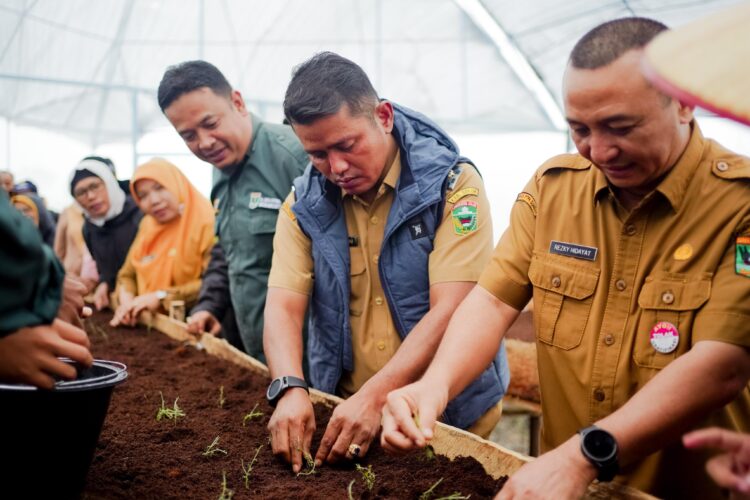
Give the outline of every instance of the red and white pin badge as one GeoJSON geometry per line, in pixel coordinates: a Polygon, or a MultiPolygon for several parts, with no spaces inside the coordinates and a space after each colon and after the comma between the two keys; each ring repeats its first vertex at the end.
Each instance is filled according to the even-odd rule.
{"type": "Polygon", "coordinates": [[[679,333],[676,327],[672,323],[666,322],[657,322],[651,330],[650,335],[650,342],[653,348],[658,352],[664,354],[668,354],[674,351],[677,347],[679,343],[679,333]]]}

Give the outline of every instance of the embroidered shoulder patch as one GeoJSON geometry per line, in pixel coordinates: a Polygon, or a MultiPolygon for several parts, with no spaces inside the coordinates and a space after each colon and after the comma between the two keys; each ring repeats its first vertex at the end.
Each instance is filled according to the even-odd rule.
{"type": "Polygon", "coordinates": [[[291,208],[291,207],[288,202],[284,202],[281,207],[282,209],[292,221],[296,221],[296,217],[291,208]]]}
{"type": "Polygon", "coordinates": [[[521,192],[518,196],[516,201],[522,202],[528,205],[531,210],[533,215],[536,216],[537,214],[537,207],[536,202],[534,198],[531,194],[525,192],[521,192]]]}
{"type": "Polygon", "coordinates": [[[467,187],[460,190],[450,196],[447,200],[451,204],[455,203],[462,198],[470,195],[477,196],[479,193],[479,189],[471,187],[467,187]]]}
{"type": "Polygon", "coordinates": [[[465,200],[457,203],[451,211],[454,229],[457,235],[465,235],[476,231],[478,226],[478,203],[471,201],[465,200]]]}
{"type": "Polygon", "coordinates": [[[735,252],[736,257],[735,262],[735,273],[746,277],[750,277],[750,236],[740,236],[736,237],[735,252]]]}

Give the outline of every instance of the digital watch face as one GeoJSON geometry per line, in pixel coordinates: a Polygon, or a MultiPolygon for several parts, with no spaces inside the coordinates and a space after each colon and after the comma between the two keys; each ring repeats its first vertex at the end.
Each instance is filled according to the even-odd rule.
{"type": "Polygon", "coordinates": [[[614,440],[611,435],[604,431],[598,429],[594,429],[586,434],[584,438],[584,447],[595,460],[604,461],[611,459],[616,453],[616,445],[614,440]]]}

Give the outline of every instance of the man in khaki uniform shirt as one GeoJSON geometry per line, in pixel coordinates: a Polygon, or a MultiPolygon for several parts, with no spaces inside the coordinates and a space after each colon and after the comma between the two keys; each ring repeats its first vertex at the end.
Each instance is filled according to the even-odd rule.
{"type": "Polygon", "coordinates": [[[491,348],[533,295],[543,412],[542,447],[547,453],[514,475],[501,493],[500,498],[538,495],[557,498],[580,497],[587,485],[619,460],[620,481],[668,498],[711,498],[719,492],[703,474],[704,455],[685,451],[679,442],[680,433],[693,426],[710,424],[745,430],[750,424],[750,399],[747,387],[748,369],[750,279],[743,253],[750,230],[750,162],[703,138],[692,116],[692,109],[659,93],[639,74],[640,47],[664,27],[652,21],[634,18],[604,24],[584,37],[575,48],[564,79],[565,110],[579,155],[564,155],[551,159],[540,168],[517,199],[510,223],[477,287],[456,312],[473,321],[451,322],[435,359],[421,382],[390,394],[384,422],[383,441],[388,448],[405,449],[422,443],[431,433],[418,431],[405,417],[417,411],[425,428],[445,397],[458,389],[469,374],[459,371],[470,357],[491,348]],[[613,463],[587,459],[577,432],[594,424],[615,440],[613,463]],[[465,328],[482,331],[473,347],[456,356],[454,332],[465,328]]]}
{"type": "MultiPolygon", "coordinates": [[[[308,356],[312,384],[318,388],[348,398],[336,408],[315,456],[316,463],[363,456],[379,431],[381,410],[387,392],[417,379],[429,362],[453,310],[474,285],[492,252],[492,228],[489,205],[479,172],[458,155],[455,145],[437,126],[421,115],[386,101],[379,101],[362,69],[336,54],[322,53],[299,67],[286,94],[285,112],[313,163],[295,183],[295,191],[285,200],[277,225],[266,312],[265,351],[273,378],[301,377],[301,323],[309,301],[311,315],[308,356]],[[331,86],[341,95],[327,107],[317,104],[321,96],[332,95],[331,86]],[[320,108],[310,118],[298,109],[309,110],[311,100],[320,108]]],[[[500,417],[502,396],[509,378],[504,353],[496,348],[495,362],[470,389],[455,399],[443,418],[450,423],[487,436],[500,417]]],[[[269,424],[274,452],[292,463],[294,471],[299,471],[303,454],[310,453],[314,416],[304,387],[297,386],[269,400],[277,406],[269,424]]]]}

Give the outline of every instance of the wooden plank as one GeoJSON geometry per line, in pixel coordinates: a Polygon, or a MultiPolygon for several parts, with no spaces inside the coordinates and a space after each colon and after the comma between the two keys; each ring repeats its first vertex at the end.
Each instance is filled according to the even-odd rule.
{"type": "MultiPolygon", "coordinates": [[[[487,473],[496,479],[504,475],[511,475],[526,463],[533,459],[503,447],[497,444],[460,429],[438,422],[436,426],[434,439],[431,443],[435,452],[452,459],[458,456],[471,456],[481,463],[487,473]]],[[[196,336],[187,332],[186,323],[175,320],[165,315],[141,313],[140,322],[181,342],[187,342],[201,349],[205,349],[208,353],[247,369],[252,372],[270,378],[267,366],[235,348],[225,341],[206,333],[196,336]]],[[[611,483],[597,483],[589,486],[586,499],[650,499],[654,497],[628,487],[611,483]]],[[[338,397],[311,388],[311,401],[332,407],[344,400],[338,397]]]]}

